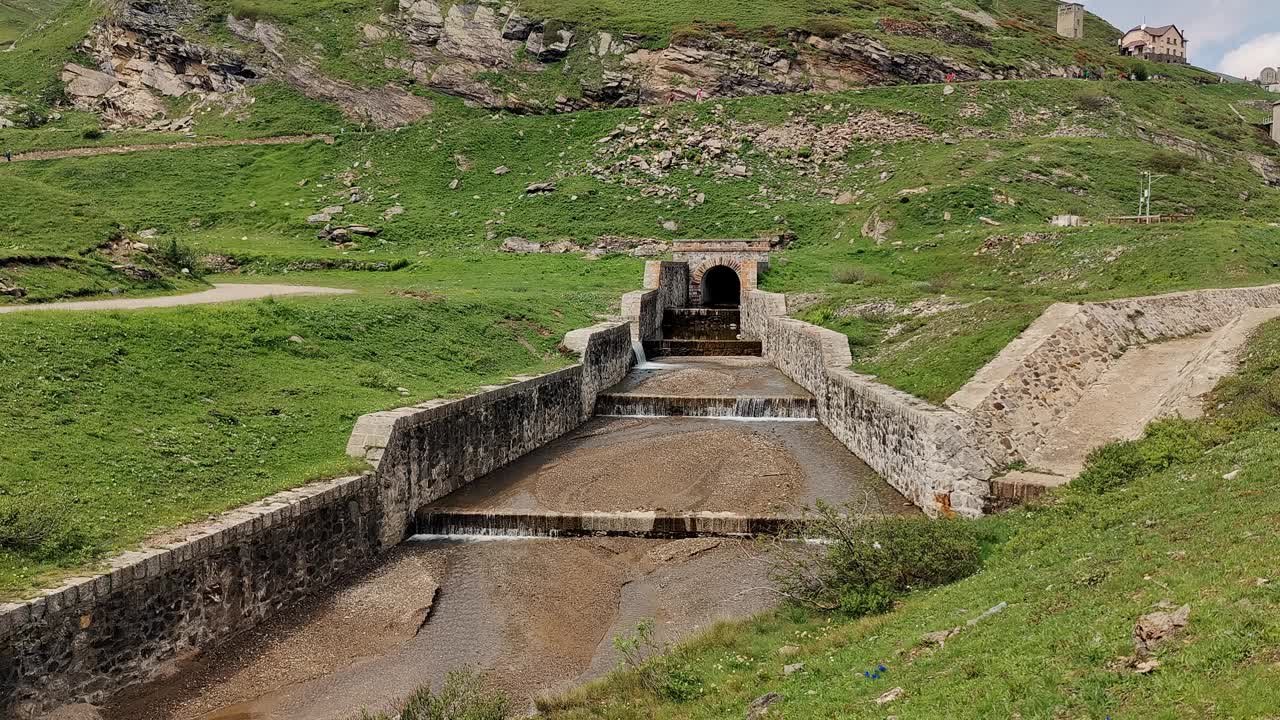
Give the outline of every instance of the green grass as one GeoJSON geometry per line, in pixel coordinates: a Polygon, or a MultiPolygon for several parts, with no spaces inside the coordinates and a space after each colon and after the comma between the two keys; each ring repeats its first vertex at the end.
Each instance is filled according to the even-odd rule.
{"type": "Polygon", "coordinates": [[[408,295],[371,287],[352,297],[295,299],[148,311],[7,315],[0,322],[0,410],[12,439],[0,452],[0,514],[16,511],[19,518],[54,518],[46,536],[15,545],[0,540],[0,597],[14,597],[107,552],[134,543],[158,529],[196,519],[308,481],[358,470],[362,465],[345,457],[344,447],[356,417],[364,413],[458,393],[517,374],[544,371],[567,363],[555,350],[564,331],[593,323],[592,313],[605,308],[618,292],[578,289],[568,275],[561,283],[502,291],[408,295]]]}
{"type": "Polygon", "coordinates": [[[783,696],[770,712],[780,717],[901,718],[1243,718],[1269,717],[1280,704],[1280,592],[1274,560],[1280,541],[1273,529],[1280,516],[1271,481],[1280,469],[1280,403],[1268,404],[1259,397],[1280,398],[1280,322],[1263,327],[1239,376],[1218,388],[1220,407],[1210,419],[1185,425],[1181,433],[1198,441],[1195,453],[1169,448],[1170,431],[1157,428],[1137,444],[1152,461],[1105,495],[1067,489],[1046,505],[979,520],[981,534],[1002,539],[979,574],[952,585],[912,596],[889,614],[851,622],[785,608],[752,621],[722,625],[671,654],[666,666],[678,668],[692,698],[682,704],[659,698],[623,672],[548,704],[556,720],[740,718],[753,698],[773,690],[783,696]],[[1190,626],[1158,650],[1159,668],[1149,675],[1137,675],[1118,659],[1134,655],[1132,636],[1135,620],[1164,600],[1191,605],[1190,626]],[[1004,601],[1009,607],[935,648],[922,641],[923,634],[960,625],[1004,601]],[[901,700],[881,707],[874,700],[895,686],[905,690],[901,700]],[[882,663],[889,669],[874,681],[862,675],[882,663]],[[804,662],[802,671],[785,676],[783,665],[804,662]],[[799,649],[793,656],[778,654],[785,644],[799,649]]]}

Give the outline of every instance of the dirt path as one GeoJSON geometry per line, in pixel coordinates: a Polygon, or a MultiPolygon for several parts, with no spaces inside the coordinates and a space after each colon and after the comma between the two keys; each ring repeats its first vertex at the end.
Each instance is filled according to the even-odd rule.
{"type": "Polygon", "coordinates": [[[18,312],[63,310],[90,311],[115,310],[126,310],[220,303],[292,295],[329,295],[350,294],[356,291],[348,289],[292,285],[266,284],[214,284],[212,289],[189,294],[138,298],[125,298],[40,304],[0,306],[0,314],[18,312]]]}
{"type": "Polygon", "coordinates": [[[153,151],[245,146],[291,145],[319,141],[332,146],[334,138],[328,135],[294,135],[246,139],[216,139],[196,142],[188,141],[164,144],[149,144],[76,148],[60,150],[34,151],[15,154],[11,162],[51,160],[153,151]]]}

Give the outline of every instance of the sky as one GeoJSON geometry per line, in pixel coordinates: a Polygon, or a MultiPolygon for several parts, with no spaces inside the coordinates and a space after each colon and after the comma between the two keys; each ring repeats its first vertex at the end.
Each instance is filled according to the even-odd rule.
{"type": "Polygon", "coordinates": [[[1239,77],[1257,78],[1262,67],[1280,67],[1280,3],[1276,0],[1083,0],[1088,11],[1100,16],[1124,31],[1146,22],[1151,25],[1176,24],[1187,36],[1191,63],[1239,77]]]}

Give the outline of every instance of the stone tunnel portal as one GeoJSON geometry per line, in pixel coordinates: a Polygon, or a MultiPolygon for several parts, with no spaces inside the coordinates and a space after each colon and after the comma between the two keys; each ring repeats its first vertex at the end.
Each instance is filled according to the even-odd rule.
{"type": "Polygon", "coordinates": [[[737,272],[726,266],[720,265],[708,269],[702,277],[702,295],[703,305],[709,307],[739,307],[741,299],[741,282],[737,272]]]}

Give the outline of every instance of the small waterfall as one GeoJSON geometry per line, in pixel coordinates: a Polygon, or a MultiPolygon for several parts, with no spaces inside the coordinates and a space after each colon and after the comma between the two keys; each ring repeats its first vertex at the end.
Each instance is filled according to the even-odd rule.
{"type": "Polygon", "coordinates": [[[632,340],[632,348],[636,361],[635,370],[657,370],[671,367],[671,365],[657,362],[649,362],[642,342],[637,340],[632,340]]]}

